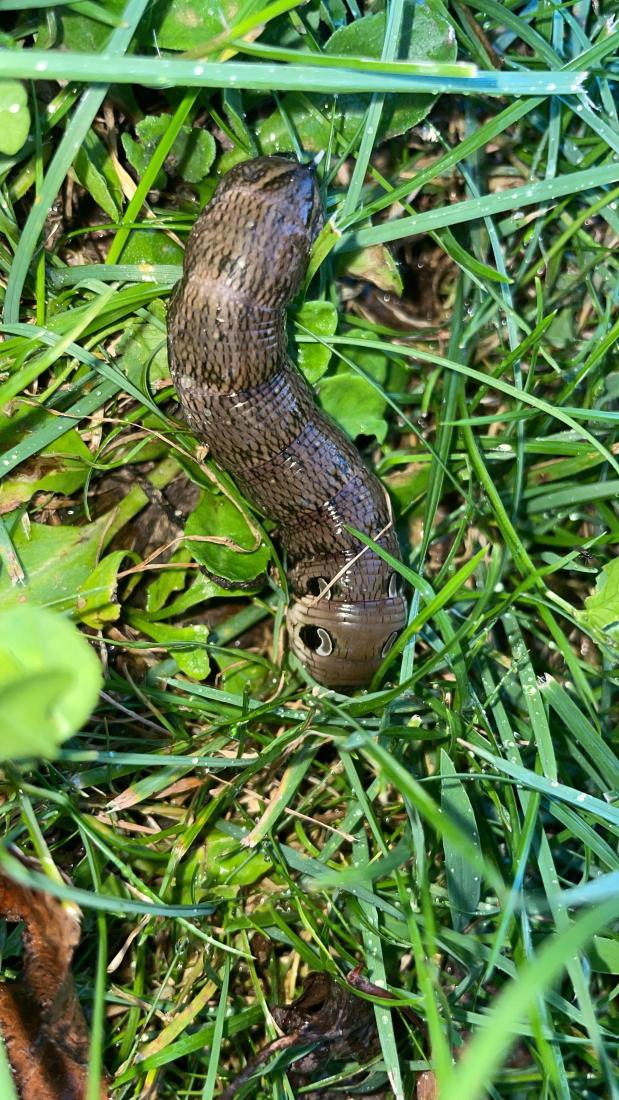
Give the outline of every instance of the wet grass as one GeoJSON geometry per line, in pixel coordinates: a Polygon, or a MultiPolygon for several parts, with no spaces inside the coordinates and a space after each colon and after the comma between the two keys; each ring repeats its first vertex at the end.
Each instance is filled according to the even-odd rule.
{"type": "MultiPolygon", "coordinates": [[[[450,17],[466,72],[397,73],[391,62],[406,5],[391,5],[382,68],[291,64],[285,50],[305,11],[292,5],[246,10],[227,36],[237,57],[172,60],[161,92],[159,58],[142,44],[134,60],[123,57],[144,15],[144,3],[129,0],[121,22],[110,7],[105,72],[114,89],[84,85],[101,59],[60,50],[42,6],[2,4],[13,40],[29,48],[2,53],[13,75],[40,81],[31,137],[22,151],[0,162],[0,263],[6,288],[0,354],[0,554],[0,610],[24,596],[70,614],[91,637],[106,674],[105,691],[88,726],[49,763],[9,766],[2,774],[3,866],[18,876],[10,844],[43,861],[26,879],[82,906],[85,926],[75,972],[92,1031],[91,1100],[104,1064],[120,1098],[214,1096],[275,1032],[268,1007],[297,993],[308,970],[343,978],[356,965],[398,999],[376,1007],[381,1049],[360,1079],[409,1100],[421,1069],[434,1069],[442,1098],[617,1097],[617,1043],[619,763],[614,695],[619,617],[617,343],[619,127],[614,99],[619,33],[590,5],[451,4],[450,17]],[[255,151],[257,120],[280,105],[294,134],[284,90],[311,88],[309,70],[325,90],[352,91],[355,72],[374,84],[361,131],[344,141],[333,128],[322,168],[337,234],[325,235],[321,266],[306,296],[326,309],[293,310],[295,350],[310,371],[329,361],[328,379],[360,380],[351,429],[392,492],[412,599],[410,625],[368,691],[351,698],[318,689],[284,657],[282,573],[231,544],[271,554],[270,531],[203,457],[178,417],[165,359],[165,303],[179,270],[182,242],[215,177],[208,169],[189,197],[168,159],[185,124],[215,130],[221,148],[255,151]],[[426,121],[385,143],[376,141],[392,76],[446,89],[426,121]],[[167,124],[143,173],[132,175],[116,133],[166,109],[167,124]],[[183,534],[183,510],[222,499],[227,503],[222,527],[203,517],[202,538],[220,539],[218,565],[183,534]],[[258,50],[278,99],[251,99],[259,84],[246,69],[235,93],[217,91],[258,50]],[[372,307],[346,272],[355,249],[362,266],[383,281],[372,307]],[[384,245],[393,245],[405,283],[403,316],[384,245]],[[400,1008],[410,1005],[426,1024],[429,1043],[410,1025],[400,1008]],[[92,170],[71,169],[78,148],[89,139],[92,170]],[[201,92],[182,66],[207,66],[201,92]],[[251,37],[262,22],[273,30],[269,46],[251,37]],[[233,590],[218,585],[222,564],[233,590]]],[[[256,1096],[291,1096],[291,1086],[277,1069],[254,1084],[256,1096]]],[[[352,1066],[325,1067],[345,1097],[352,1066]]],[[[321,37],[310,19],[302,48],[313,49],[321,37]]]]}

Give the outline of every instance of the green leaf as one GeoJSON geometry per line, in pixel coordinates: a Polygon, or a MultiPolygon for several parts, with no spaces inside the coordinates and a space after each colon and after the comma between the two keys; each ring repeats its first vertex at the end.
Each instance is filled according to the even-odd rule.
{"type": "MultiPolygon", "coordinates": [[[[4,478],[0,484],[0,514],[7,513],[30,500],[35,493],[44,491],[69,496],[84,485],[93,458],[76,429],[71,429],[60,439],[47,446],[28,462],[22,464],[18,475],[4,478]]],[[[8,450],[11,446],[10,439],[24,438],[25,423],[32,421],[32,407],[23,407],[9,419],[0,416],[0,437],[8,450]],[[6,423],[8,430],[6,434],[2,429],[6,423]],[[13,428],[19,429],[14,434],[13,428]]]]}
{"type": "Polygon", "coordinates": [[[600,973],[619,974],[619,939],[611,939],[607,937],[594,936],[588,959],[591,969],[595,972],[600,973]]]}
{"type": "MultiPolygon", "coordinates": [[[[140,322],[130,325],[120,339],[118,346],[119,366],[124,375],[143,391],[149,384],[167,378],[169,374],[166,342],[164,312],[163,306],[158,302],[152,303],[150,311],[153,315],[153,321],[140,322]],[[161,316],[157,307],[161,309],[161,316]]],[[[145,242],[145,233],[139,231],[132,234],[125,251],[138,247],[145,242]]],[[[163,235],[156,231],[150,231],[150,242],[158,247],[163,235]],[[153,239],[158,237],[158,243],[153,239]]]]}
{"type": "Polygon", "coordinates": [[[243,149],[256,151],[255,143],[252,131],[247,124],[242,94],[239,89],[228,88],[222,91],[222,107],[230,126],[232,133],[236,138],[243,149]]]}
{"type": "MultiPolygon", "coordinates": [[[[372,334],[362,330],[355,330],[354,335],[359,337],[360,342],[359,346],[354,348],[351,356],[357,366],[361,368],[364,372],[382,386],[387,383],[389,373],[394,371],[397,362],[388,357],[384,350],[378,351],[374,348],[363,349],[363,342],[370,339],[372,334]]],[[[340,373],[344,373],[350,368],[342,363],[338,369],[340,373]]],[[[408,380],[406,373],[401,380],[404,386],[408,380]]]]}
{"type": "Polygon", "coordinates": [[[245,693],[254,699],[260,699],[276,690],[279,676],[262,661],[256,659],[252,653],[239,650],[232,654],[217,651],[214,655],[215,662],[219,670],[218,682],[229,692],[237,694],[242,697],[245,693]]]}
{"type": "MultiPolygon", "coordinates": [[[[281,115],[287,116],[298,139],[305,149],[319,151],[328,145],[332,119],[344,143],[352,141],[362,122],[369,102],[367,95],[339,95],[334,111],[331,100],[324,96],[289,93],[282,99],[282,113],[278,110],[261,123],[257,131],[262,152],[267,153],[293,149],[289,129],[281,115]]],[[[399,60],[447,62],[455,60],[457,53],[456,40],[442,0],[427,0],[422,4],[407,5],[400,42],[407,44],[399,60]]],[[[385,12],[363,16],[335,31],[324,46],[327,55],[381,58],[386,22],[385,12]]],[[[428,114],[437,97],[426,94],[386,94],[377,139],[383,141],[406,132],[428,114]]]]}
{"type": "MultiPolygon", "coordinates": [[[[192,608],[209,600],[225,597],[245,595],[245,587],[236,589],[223,588],[203,574],[198,574],[195,579],[186,590],[182,591],[184,584],[177,584],[173,587],[164,587],[155,590],[156,599],[151,606],[150,597],[147,601],[147,611],[149,619],[156,621],[183,615],[192,608]],[[180,590],[181,594],[167,605],[168,595],[180,590]],[[165,606],[159,602],[164,597],[165,606]]],[[[181,550],[182,559],[186,560],[189,554],[189,547],[181,550]]],[[[165,570],[162,574],[178,576],[176,570],[165,570]]]]}
{"type": "MultiPolygon", "coordinates": [[[[149,149],[147,145],[135,140],[128,132],[121,135],[121,140],[126,157],[134,169],[139,179],[143,176],[152,157],[156,143],[149,149]]],[[[161,169],[154,178],[153,187],[161,189],[165,187],[167,182],[167,174],[161,169]]],[[[143,122],[150,121],[146,118],[143,122]]],[[[136,131],[141,124],[139,122],[136,131]]]]}
{"type": "Polygon", "coordinates": [[[11,156],[17,153],[23,146],[28,136],[30,127],[30,114],[26,89],[21,82],[12,80],[0,81],[0,153],[11,156]]]}
{"type": "Polygon", "coordinates": [[[115,621],[120,617],[121,606],[116,600],[118,573],[125,557],[129,555],[135,561],[139,561],[138,556],[122,549],[107,555],[94,569],[80,588],[76,602],[76,618],[94,629],[100,629],[107,623],[115,621]]]}
{"type": "Polygon", "coordinates": [[[106,4],[97,6],[101,11],[101,19],[93,18],[94,5],[90,5],[90,11],[88,15],[78,9],[73,10],[67,6],[64,10],[59,9],[62,28],[62,44],[64,49],[99,53],[109,40],[111,27],[115,26],[120,21],[125,4],[125,0],[106,0],[106,4]]]}
{"type": "Polygon", "coordinates": [[[251,581],[265,572],[270,558],[270,550],[266,544],[257,539],[240,509],[224,495],[204,490],[199,505],[188,518],[185,528],[185,535],[221,540],[217,542],[188,541],[187,547],[193,558],[204,566],[209,574],[231,581],[251,581]],[[247,552],[239,552],[232,544],[240,547],[247,552]]]}
{"type": "Polygon", "coordinates": [[[221,0],[207,5],[201,0],[155,0],[149,7],[144,22],[146,32],[155,33],[157,43],[161,48],[173,50],[187,50],[210,42],[214,38],[228,33],[240,14],[245,17],[264,6],[263,0],[253,0],[249,3],[238,0],[221,0]]]}
{"type": "Polygon", "coordinates": [[[561,197],[619,181],[619,166],[614,162],[578,172],[573,171],[541,180],[533,184],[501,190],[453,203],[437,206],[432,209],[406,217],[386,221],[361,229],[343,237],[341,247],[342,251],[381,242],[395,242],[413,234],[420,235],[429,231],[436,231],[446,226],[458,225],[508,211],[521,211],[523,207],[555,200],[561,197]]]}
{"type": "Polygon", "coordinates": [[[482,759],[493,765],[496,770],[511,777],[525,789],[537,791],[552,801],[559,800],[571,805],[576,805],[584,812],[594,815],[600,820],[619,828],[619,808],[613,804],[556,780],[550,780],[512,761],[498,757],[487,751],[478,744],[471,750],[482,759]]]}
{"type": "Polygon", "coordinates": [[[96,522],[83,527],[51,526],[39,523],[32,524],[27,531],[20,524],[13,536],[13,544],[26,574],[26,585],[12,586],[6,570],[0,572],[0,609],[4,610],[24,602],[52,607],[56,611],[75,610],[80,589],[94,569],[105,531],[109,524],[109,516],[104,516],[96,522]]]}
{"type": "Polygon", "coordinates": [[[585,600],[585,609],[576,616],[587,626],[604,633],[608,640],[619,643],[619,558],[615,558],[605,565],[596,580],[595,592],[585,600]]]}
{"type": "Polygon", "coordinates": [[[60,745],[82,727],[95,705],[102,682],[100,665],[93,651],[78,630],[65,619],[41,608],[21,607],[0,613],[0,707],[3,731],[0,743],[0,760],[12,760],[36,756],[51,760],[60,745]]]}
{"type": "MultiPolygon", "coordinates": [[[[400,39],[400,60],[450,62],[456,60],[457,48],[455,35],[442,0],[426,0],[423,4],[405,6],[400,39]]],[[[325,52],[330,55],[380,58],[385,35],[386,17],[384,11],[354,21],[336,31],[326,44],[325,52]]],[[[437,97],[425,95],[398,96],[386,95],[378,136],[383,140],[402,134],[426,117],[437,97]]],[[[351,97],[351,103],[345,107],[347,122],[358,113],[355,124],[362,120],[368,100],[363,97],[360,111],[355,102],[356,97],[351,97]]]]}
{"type": "Polygon", "coordinates": [[[546,340],[555,348],[565,348],[573,346],[575,337],[575,322],[573,311],[568,308],[558,311],[546,333],[546,340]]]}
{"type": "Polygon", "coordinates": [[[130,613],[130,623],[163,646],[170,645],[169,654],[175,660],[180,670],[193,679],[202,680],[208,676],[210,669],[210,662],[206,644],[210,632],[208,627],[202,624],[191,626],[181,627],[160,623],[153,623],[147,618],[136,613],[130,613]]]}
{"type": "Polygon", "coordinates": [[[219,979],[220,991],[219,1002],[215,1018],[215,1025],[209,1055],[209,1063],[202,1093],[202,1100],[213,1100],[215,1092],[220,1063],[222,1042],[228,1009],[228,995],[231,965],[231,958],[228,954],[224,959],[223,972],[219,979]]]}
{"type": "Polygon", "coordinates": [[[175,873],[174,900],[187,905],[211,896],[215,889],[219,898],[236,898],[243,888],[249,886],[269,870],[269,861],[257,850],[250,852],[233,839],[214,828],[209,833],[208,842],[195,849],[188,858],[180,862],[175,873]]]}
{"type": "MultiPolygon", "coordinates": [[[[477,909],[479,903],[481,888],[480,877],[472,868],[469,861],[463,857],[461,847],[455,843],[452,836],[445,834],[443,838],[447,887],[454,929],[462,932],[477,909]]],[[[481,852],[477,827],[473,807],[463,784],[456,776],[456,770],[450,758],[445,751],[441,749],[440,758],[441,775],[455,777],[441,780],[441,810],[457,824],[463,836],[481,852]]]]}
{"type": "Polygon", "coordinates": [[[341,426],[351,438],[361,435],[375,436],[379,442],[383,442],[386,436],[388,426],[383,414],[386,407],[386,402],[380,393],[365,379],[349,371],[344,371],[332,377],[322,379],[319,389],[321,405],[341,426]]]}
{"type": "Polygon", "coordinates": [[[159,265],[182,264],[183,250],[179,245],[160,229],[150,228],[137,228],[132,230],[128,240],[122,251],[122,257],[123,265],[159,265]]]}
{"type": "Polygon", "coordinates": [[[109,155],[103,144],[91,128],[88,133],[75,158],[73,169],[78,180],[89,193],[100,208],[114,221],[118,219],[122,194],[120,186],[109,155]]]}
{"type": "MultiPolygon", "coordinates": [[[[158,613],[164,607],[171,595],[184,589],[188,570],[179,567],[178,569],[166,568],[157,573],[148,586],[146,601],[146,611],[150,614],[158,613]]],[[[173,552],[168,561],[169,565],[176,562],[186,562],[188,557],[186,548],[178,548],[173,552]]]]}
{"type": "Polygon", "coordinates": [[[430,479],[430,464],[418,465],[412,464],[403,470],[398,470],[391,475],[384,478],[390,493],[398,503],[401,509],[410,506],[413,501],[422,499],[427,492],[430,479]]]}
{"type": "Polygon", "coordinates": [[[187,183],[200,183],[207,175],[215,158],[216,150],[215,140],[210,132],[204,129],[183,127],[177,139],[172,148],[171,157],[177,159],[177,172],[187,183]]]}
{"type": "MultiPolygon", "coordinates": [[[[180,175],[186,182],[197,183],[205,178],[214,160],[216,151],[215,141],[210,131],[183,125],[165,161],[165,171],[160,170],[155,178],[153,186],[160,188],[165,186],[167,178],[166,172],[175,175],[180,175]]],[[[140,177],[144,174],[160,141],[170,125],[170,117],[166,114],[147,116],[136,124],[137,142],[128,134],[123,134],[121,139],[128,159],[140,177]]]]}
{"type": "MultiPolygon", "coordinates": [[[[337,329],[338,319],[337,309],[331,302],[321,301],[306,301],[296,314],[296,322],[321,339],[325,339],[334,335],[337,329]]],[[[300,344],[298,348],[298,364],[310,384],[314,384],[327,370],[331,357],[331,348],[317,342],[313,344],[300,344]]]]}

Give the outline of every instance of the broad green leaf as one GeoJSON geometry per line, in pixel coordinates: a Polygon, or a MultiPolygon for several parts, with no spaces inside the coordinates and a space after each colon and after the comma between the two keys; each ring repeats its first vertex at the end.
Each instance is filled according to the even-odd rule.
{"type": "Polygon", "coordinates": [[[12,80],[0,81],[0,153],[11,156],[17,153],[23,146],[28,136],[30,127],[30,114],[26,89],[21,82],[12,80]]]}
{"type": "Polygon", "coordinates": [[[115,222],[118,218],[122,194],[119,182],[113,168],[111,159],[103,144],[91,128],[87,135],[75,158],[73,169],[79,181],[101,209],[115,222]]]}
{"type": "Polygon", "coordinates": [[[387,433],[387,423],[383,415],[387,404],[381,394],[364,378],[349,371],[343,371],[337,375],[321,380],[319,389],[321,405],[341,426],[353,440],[359,435],[375,436],[379,442],[383,442],[387,433]]]}
{"type": "Polygon", "coordinates": [[[263,663],[255,659],[253,654],[240,650],[234,654],[215,652],[214,660],[220,671],[218,682],[228,691],[237,694],[242,697],[244,693],[248,693],[250,698],[260,699],[270,695],[276,690],[280,677],[279,671],[272,670],[263,663]]]}
{"type": "MultiPolygon", "coordinates": [[[[332,116],[344,142],[352,141],[362,122],[369,102],[367,95],[344,95],[338,97],[334,111],[331,98],[314,94],[288,93],[282,100],[283,113],[288,116],[299,141],[305,149],[319,151],[328,145],[332,116]]],[[[400,42],[407,44],[401,51],[400,60],[426,60],[448,62],[456,60],[457,48],[454,33],[441,0],[427,0],[422,4],[406,5],[400,42]]],[[[335,31],[325,46],[325,54],[337,56],[351,55],[372,58],[381,58],[386,23],[384,11],[362,17],[335,31]]],[[[387,94],[385,99],[378,136],[379,142],[404,133],[428,114],[437,97],[426,94],[387,94]]],[[[276,111],[260,124],[257,131],[262,152],[269,153],[293,149],[289,130],[280,111],[276,111]]]]}
{"type": "MultiPolygon", "coordinates": [[[[178,569],[166,568],[157,573],[148,586],[146,601],[146,610],[149,614],[159,612],[164,607],[171,595],[184,589],[188,570],[179,567],[178,569]]],[[[168,560],[168,564],[179,562],[188,562],[188,551],[182,547],[175,550],[168,560]]]]}
{"type": "Polygon", "coordinates": [[[573,346],[575,338],[575,320],[573,310],[568,307],[558,311],[547,331],[545,338],[548,343],[555,348],[567,348],[573,346]]]}
{"type": "Polygon", "coordinates": [[[125,5],[125,0],[106,0],[106,5],[97,5],[101,10],[101,18],[95,18],[93,14],[95,8],[91,4],[89,14],[84,13],[78,9],[74,11],[68,5],[57,9],[62,27],[62,44],[65,49],[83,52],[101,52],[109,39],[112,28],[120,21],[125,5]]]}
{"type": "Polygon", "coordinates": [[[615,558],[605,566],[597,577],[595,592],[585,600],[585,609],[578,613],[578,617],[585,625],[602,632],[612,641],[619,644],[619,558],[615,558]]]}
{"type": "Polygon", "coordinates": [[[59,746],[82,726],[95,706],[102,683],[100,664],[88,642],[68,620],[41,608],[21,607],[0,612],[0,711],[2,715],[2,737],[0,741],[0,760],[13,760],[31,757],[53,758],[59,746]]]}
{"type": "MultiPolygon", "coordinates": [[[[183,180],[189,183],[200,183],[207,175],[215,158],[216,150],[215,140],[210,131],[195,127],[190,129],[183,127],[172,149],[170,156],[176,163],[176,170],[183,180]]],[[[170,162],[168,157],[166,165],[170,162]]]]}
{"type": "MultiPolygon", "coordinates": [[[[143,175],[151,158],[157,143],[155,143],[150,149],[145,142],[136,141],[129,133],[122,133],[121,138],[122,144],[127,158],[130,163],[139,177],[143,175]]],[[[167,175],[161,168],[153,181],[153,186],[157,188],[165,188],[167,181],[167,175]]],[[[144,119],[143,122],[151,121],[148,119],[144,119]]],[[[136,131],[141,124],[139,122],[136,131]]]]}
{"type": "Polygon", "coordinates": [[[182,264],[183,251],[179,245],[160,229],[138,228],[132,231],[122,253],[123,264],[131,265],[160,264],[182,264]]]}
{"type": "MultiPolygon", "coordinates": [[[[147,384],[169,377],[165,327],[165,312],[161,302],[152,303],[150,311],[153,315],[153,320],[130,325],[120,339],[118,346],[118,354],[119,366],[123,374],[142,390],[147,389],[147,384]]],[[[139,232],[131,234],[127,247],[135,252],[148,240],[148,247],[153,246],[158,249],[163,244],[164,236],[157,231],[139,232]]]]}
{"type": "MultiPolygon", "coordinates": [[[[296,321],[318,337],[325,339],[335,334],[338,322],[337,310],[331,302],[321,301],[306,301],[296,314],[296,321]]],[[[298,363],[309,383],[313,384],[320,379],[327,370],[331,357],[331,349],[320,342],[314,344],[306,343],[298,345],[298,363]]]]}
{"type": "Polygon", "coordinates": [[[155,32],[157,44],[162,48],[172,50],[187,50],[201,45],[210,44],[211,40],[220,36],[227,36],[231,28],[240,17],[245,18],[264,7],[263,0],[219,0],[213,3],[206,4],[201,0],[155,0],[149,6],[144,21],[145,30],[152,36],[155,32]]]}
{"type": "MultiPolygon", "coordinates": [[[[357,365],[368,375],[382,386],[387,383],[389,375],[395,371],[398,362],[386,355],[385,351],[379,351],[374,348],[364,349],[361,344],[352,350],[351,357],[357,365]]],[[[355,330],[355,336],[358,332],[360,341],[369,340],[372,334],[362,330],[355,330]]],[[[346,373],[350,369],[348,365],[341,362],[338,368],[338,373],[346,373]]],[[[402,381],[404,385],[408,380],[408,375],[404,374],[402,381]]]]}
{"type": "MultiPolygon", "coordinates": [[[[76,429],[72,429],[60,439],[52,443],[27,462],[21,464],[17,474],[3,479],[0,483],[0,514],[9,512],[31,499],[34,494],[43,491],[69,496],[82,487],[86,479],[92,460],[92,456],[76,429]]],[[[0,415],[0,431],[3,443],[9,438],[2,430],[5,423],[9,429],[14,426],[20,430],[12,437],[17,441],[24,434],[21,425],[24,415],[16,414],[6,422],[0,415]]],[[[30,415],[30,408],[22,410],[27,419],[30,415]]],[[[7,441],[7,449],[12,445],[7,441]]]]}
{"type": "Polygon", "coordinates": [[[606,973],[619,975],[619,939],[612,939],[607,937],[595,936],[588,956],[590,966],[593,971],[599,973],[606,973]]]}
{"type": "MultiPolygon", "coordinates": [[[[245,588],[223,588],[203,574],[198,574],[195,579],[186,590],[182,591],[183,585],[168,590],[164,588],[156,591],[158,599],[165,594],[166,606],[158,605],[152,606],[147,600],[147,608],[148,616],[152,622],[183,615],[192,608],[209,600],[245,594],[245,588]],[[167,597],[175,591],[180,591],[180,595],[167,605],[167,597]]],[[[182,559],[187,560],[191,555],[189,549],[181,549],[182,559]]],[[[165,573],[171,573],[177,576],[177,570],[165,571],[165,573]]]]}
{"type": "Polygon", "coordinates": [[[256,538],[239,508],[223,494],[217,494],[209,490],[204,490],[199,505],[188,518],[185,528],[185,535],[218,540],[220,542],[198,541],[188,541],[186,545],[193,558],[204,566],[208,573],[234,582],[253,580],[265,572],[270,558],[270,551],[267,545],[256,538]],[[240,552],[235,549],[233,543],[247,552],[240,552]]]}
{"type": "Polygon", "coordinates": [[[103,516],[98,521],[83,527],[53,526],[33,522],[27,533],[21,524],[13,534],[13,544],[26,575],[26,584],[22,586],[12,585],[4,569],[0,574],[0,611],[25,602],[49,607],[56,611],[75,611],[81,587],[94,569],[105,531],[109,524],[109,516],[103,516]]]}
{"type": "Polygon", "coordinates": [[[170,645],[169,654],[176,662],[180,670],[195,680],[206,679],[210,670],[210,661],[206,643],[210,632],[208,627],[202,624],[182,627],[151,621],[146,617],[132,612],[130,618],[131,624],[163,646],[170,645]]]}
{"type": "Polygon", "coordinates": [[[215,889],[220,897],[235,898],[243,886],[249,886],[268,871],[270,865],[258,849],[251,851],[241,846],[238,841],[213,828],[209,831],[208,842],[198,847],[190,857],[180,863],[175,875],[175,900],[186,904],[200,900],[215,889]]]}
{"type": "Polygon", "coordinates": [[[427,492],[430,478],[430,463],[418,463],[412,462],[402,470],[398,470],[389,476],[384,478],[390,493],[398,503],[401,508],[410,507],[412,501],[422,500],[427,492]]]}
{"type": "Polygon", "coordinates": [[[75,617],[94,629],[100,629],[107,623],[116,621],[120,617],[121,605],[116,599],[119,571],[124,558],[129,555],[134,561],[139,561],[138,556],[122,549],[107,555],[94,569],[80,588],[76,602],[75,617]]]}
{"type": "MultiPolygon", "coordinates": [[[[202,181],[208,173],[215,157],[216,147],[214,138],[208,130],[183,125],[165,161],[165,170],[160,170],[155,179],[154,186],[160,188],[165,186],[168,173],[181,176],[186,182],[195,183],[202,181]]],[[[123,134],[121,139],[127,157],[139,176],[144,174],[157,147],[170,124],[170,117],[165,114],[145,117],[135,125],[137,141],[128,134],[123,134]]]]}
{"type": "MultiPolygon", "coordinates": [[[[444,834],[443,839],[447,887],[454,929],[462,932],[477,909],[479,903],[481,890],[480,876],[472,868],[469,861],[463,855],[461,847],[456,843],[451,835],[444,834]]],[[[443,778],[441,782],[441,811],[457,824],[464,838],[481,852],[477,827],[473,807],[463,784],[456,776],[456,770],[445,750],[441,750],[440,757],[441,775],[455,778],[443,778]]]]}

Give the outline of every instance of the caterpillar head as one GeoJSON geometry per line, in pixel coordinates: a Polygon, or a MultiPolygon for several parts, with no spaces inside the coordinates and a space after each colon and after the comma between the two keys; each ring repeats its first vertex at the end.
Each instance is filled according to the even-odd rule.
{"type": "Polygon", "coordinates": [[[291,603],[287,618],[291,649],[318,683],[331,688],[366,687],[407,622],[407,603],[403,594],[394,590],[392,595],[354,603],[341,600],[317,599],[311,596],[306,596],[291,603]]]}
{"type": "Polygon", "coordinates": [[[220,268],[219,277],[226,278],[227,273],[239,290],[251,294],[253,300],[275,306],[286,304],[297,292],[305,275],[310,249],[324,222],[321,198],[312,166],[303,166],[295,159],[277,155],[257,158],[235,166],[223,177],[197,226],[196,238],[214,231],[219,239],[225,231],[225,244],[213,258],[220,268]]]}

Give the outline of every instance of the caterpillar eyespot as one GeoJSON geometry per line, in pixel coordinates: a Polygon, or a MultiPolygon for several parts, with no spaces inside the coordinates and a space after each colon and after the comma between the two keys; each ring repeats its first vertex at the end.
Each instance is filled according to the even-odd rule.
{"type": "Polygon", "coordinates": [[[333,650],[333,640],[328,631],[321,627],[315,627],[311,625],[304,625],[300,631],[300,636],[303,643],[308,649],[319,656],[330,656],[333,650]]]}
{"type": "Polygon", "coordinates": [[[291,649],[317,681],[331,687],[350,688],[366,685],[407,621],[407,606],[400,577],[379,556],[346,530],[347,525],[367,534],[396,558],[400,557],[388,499],[380,482],[364,465],[354,444],[314,402],[312,391],[287,354],[285,308],[300,288],[307,269],[311,247],[324,221],[321,202],[313,171],[286,157],[274,156],[245,161],[226,174],[195,224],[187,244],[183,275],[170,304],[168,326],[170,366],[183,414],[220,466],[230,473],[248,500],[278,524],[279,538],[287,553],[291,599],[287,619],[291,649]]]}
{"type": "Polygon", "coordinates": [[[329,589],[329,582],[323,577],[311,577],[307,583],[307,594],[315,596],[320,596],[329,589]]]}
{"type": "Polygon", "coordinates": [[[388,593],[389,597],[395,597],[403,594],[404,588],[404,583],[403,579],[399,574],[394,572],[391,575],[389,579],[388,593]]]}
{"type": "Polygon", "coordinates": [[[393,647],[398,636],[398,631],[393,631],[389,636],[385,642],[381,650],[381,657],[384,658],[393,647]]]}

